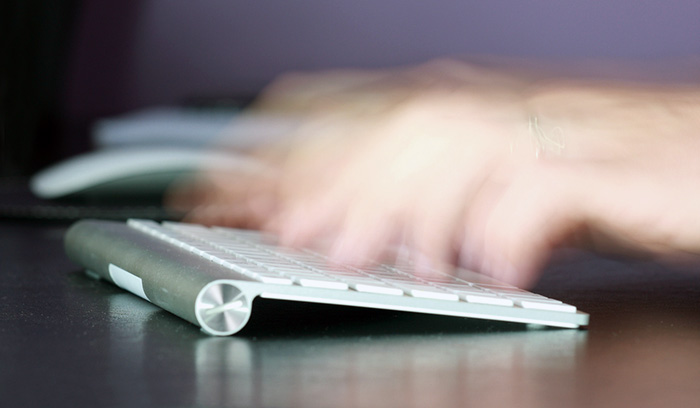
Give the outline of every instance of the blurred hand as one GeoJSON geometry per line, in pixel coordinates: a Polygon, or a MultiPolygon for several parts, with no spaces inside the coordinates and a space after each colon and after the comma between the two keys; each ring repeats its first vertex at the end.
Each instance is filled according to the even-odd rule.
{"type": "Polygon", "coordinates": [[[421,274],[451,263],[474,269],[521,286],[531,284],[554,247],[573,244],[605,251],[641,252],[663,256],[700,252],[700,218],[695,214],[700,206],[700,161],[695,157],[700,148],[700,94],[695,87],[646,87],[611,84],[538,80],[535,76],[491,70],[454,62],[440,62],[402,71],[340,72],[286,76],[270,86],[253,109],[257,111],[292,113],[304,119],[288,143],[262,150],[257,155],[268,165],[269,171],[237,178],[211,173],[195,200],[197,209],[190,214],[192,221],[266,228],[277,233],[289,245],[321,245],[336,261],[360,263],[385,257],[398,245],[408,248],[421,274]]]}

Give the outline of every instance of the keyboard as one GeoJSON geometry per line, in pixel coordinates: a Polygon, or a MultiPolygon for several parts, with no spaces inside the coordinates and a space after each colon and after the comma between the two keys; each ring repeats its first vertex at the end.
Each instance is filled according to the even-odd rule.
{"type": "Polygon", "coordinates": [[[323,254],[310,250],[278,246],[274,236],[262,232],[221,227],[209,227],[185,223],[132,219],[126,222],[98,220],[81,220],[71,226],[65,237],[66,254],[75,262],[84,267],[89,275],[104,279],[200,327],[206,334],[222,336],[231,335],[241,330],[250,319],[254,298],[260,298],[350,306],[524,323],[542,326],[577,328],[587,325],[589,316],[571,305],[509,285],[470,271],[459,269],[450,273],[435,271],[429,275],[413,273],[413,264],[408,260],[399,260],[390,264],[371,264],[361,267],[332,263],[323,254]]]}

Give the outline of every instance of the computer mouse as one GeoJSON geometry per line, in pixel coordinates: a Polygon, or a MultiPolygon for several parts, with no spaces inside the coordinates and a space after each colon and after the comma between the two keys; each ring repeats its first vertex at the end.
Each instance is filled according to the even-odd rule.
{"type": "Polygon", "coordinates": [[[212,168],[235,171],[255,171],[263,168],[260,162],[240,153],[202,149],[153,146],[155,147],[117,148],[97,151],[73,157],[43,170],[34,175],[30,181],[30,189],[37,196],[44,199],[97,202],[136,202],[160,200],[173,181],[204,168],[212,168]]]}

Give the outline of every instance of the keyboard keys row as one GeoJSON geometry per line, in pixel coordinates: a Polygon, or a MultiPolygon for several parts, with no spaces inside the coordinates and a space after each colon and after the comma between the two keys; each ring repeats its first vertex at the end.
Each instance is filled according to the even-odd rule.
{"type": "Polygon", "coordinates": [[[211,229],[202,226],[167,222],[162,225],[149,221],[131,221],[130,226],[177,245],[182,248],[263,283],[279,285],[298,285],[303,287],[339,290],[353,290],[358,292],[449,301],[462,301],[473,303],[575,313],[576,307],[505,284],[495,283],[487,279],[474,284],[455,276],[440,272],[425,276],[416,276],[410,273],[412,266],[405,261],[400,269],[395,265],[375,265],[361,268],[331,264],[325,256],[311,251],[291,248],[280,248],[270,244],[270,240],[255,232],[216,227],[211,229]]]}

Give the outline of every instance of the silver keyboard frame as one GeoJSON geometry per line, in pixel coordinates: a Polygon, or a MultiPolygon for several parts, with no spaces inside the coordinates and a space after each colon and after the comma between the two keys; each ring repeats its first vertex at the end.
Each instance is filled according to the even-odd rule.
{"type": "Polygon", "coordinates": [[[198,326],[207,334],[221,336],[231,335],[241,330],[251,317],[254,298],[273,299],[370,308],[522,323],[565,328],[579,328],[588,324],[589,315],[580,311],[570,312],[530,309],[514,306],[504,306],[445,300],[360,292],[352,290],[341,290],[263,283],[197,255],[122,222],[83,220],[73,225],[66,234],[65,241],[66,252],[71,259],[86,268],[92,276],[97,276],[125,289],[198,326]]]}

